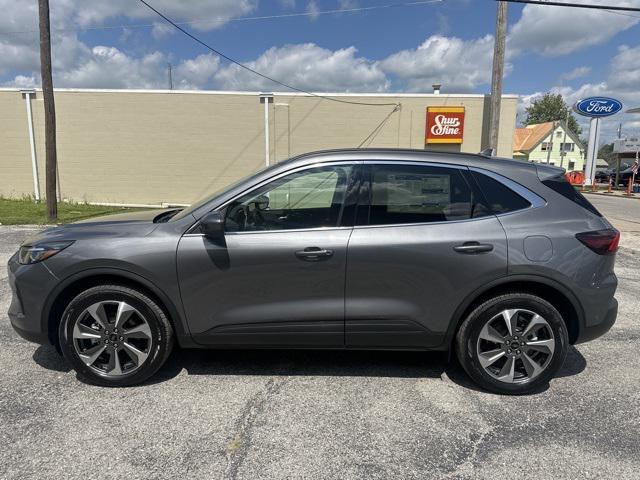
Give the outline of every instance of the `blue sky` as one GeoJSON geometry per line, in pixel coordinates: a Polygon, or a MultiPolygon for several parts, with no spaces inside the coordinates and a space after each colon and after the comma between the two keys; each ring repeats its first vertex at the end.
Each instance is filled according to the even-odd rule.
{"type": "MultiPolygon", "coordinates": [[[[325,10],[365,8],[404,2],[397,0],[148,0],[152,4],[179,22],[199,21],[183,26],[223,52],[272,76],[303,89],[319,91],[429,91],[432,83],[441,82],[446,93],[486,93],[489,87],[496,5],[493,0],[446,0],[353,12],[316,14],[325,10]],[[253,20],[249,17],[298,14],[310,13],[306,16],[253,20]]],[[[53,30],[54,82],[60,87],[109,88],[165,88],[167,61],[173,65],[176,88],[282,90],[227,63],[166,25],[136,0],[51,0],[53,30]]],[[[640,104],[640,12],[637,17],[592,10],[509,4],[508,61],[504,92],[521,95],[523,108],[544,91],[560,91],[570,103],[587,94],[608,94],[621,98],[625,104],[640,104]]],[[[19,5],[15,0],[0,0],[3,16],[0,20],[0,86],[38,85],[37,1],[19,5]]],[[[576,0],[580,2],[640,6],[640,0],[576,0]]],[[[640,128],[633,118],[624,118],[629,128],[640,128]]]]}

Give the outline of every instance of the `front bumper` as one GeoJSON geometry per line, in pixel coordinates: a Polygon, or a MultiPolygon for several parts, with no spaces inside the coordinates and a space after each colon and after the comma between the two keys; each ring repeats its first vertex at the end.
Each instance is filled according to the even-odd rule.
{"type": "Polygon", "coordinates": [[[42,312],[47,295],[57,282],[57,278],[45,267],[40,263],[32,265],[19,265],[16,254],[8,261],[8,279],[12,293],[12,297],[8,313],[11,324],[14,329],[20,336],[29,341],[40,344],[51,344],[47,322],[42,321],[42,312]]]}
{"type": "Polygon", "coordinates": [[[575,343],[583,343],[597,338],[608,332],[616,321],[618,309],[618,303],[615,298],[611,298],[606,312],[598,323],[594,323],[583,327],[575,343]]]}

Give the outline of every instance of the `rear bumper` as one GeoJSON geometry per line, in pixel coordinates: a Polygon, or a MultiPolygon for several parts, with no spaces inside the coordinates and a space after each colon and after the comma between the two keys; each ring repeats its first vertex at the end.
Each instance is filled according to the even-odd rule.
{"type": "Polygon", "coordinates": [[[598,323],[593,323],[583,327],[575,343],[583,343],[597,338],[607,333],[616,321],[618,309],[618,303],[615,298],[611,298],[606,312],[598,323]]]}

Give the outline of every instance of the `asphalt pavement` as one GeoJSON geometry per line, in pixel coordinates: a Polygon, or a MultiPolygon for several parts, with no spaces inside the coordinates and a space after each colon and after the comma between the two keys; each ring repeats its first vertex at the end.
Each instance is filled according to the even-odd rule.
{"type": "Polygon", "coordinates": [[[638,319],[640,286],[640,201],[589,197],[624,234],[617,262],[620,309],[618,320],[606,337],[572,348],[561,372],[544,391],[531,396],[505,397],[477,390],[457,365],[448,365],[442,354],[394,352],[240,351],[176,351],[156,377],[145,385],[120,390],[83,385],[52,347],[31,345],[11,330],[6,314],[10,297],[4,264],[34,227],[0,227],[0,478],[243,478],[491,479],[500,478],[571,479],[640,478],[640,323],[638,319]]]}

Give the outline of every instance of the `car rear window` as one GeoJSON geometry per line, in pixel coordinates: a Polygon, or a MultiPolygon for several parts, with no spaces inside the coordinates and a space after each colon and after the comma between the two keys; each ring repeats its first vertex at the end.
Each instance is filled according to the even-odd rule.
{"type": "Polygon", "coordinates": [[[530,207],[531,203],[505,185],[486,175],[473,171],[472,174],[482,193],[488,203],[487,208],[494,214],[502,214],[524,209],[530,207]]]}
{"type": "Polygon", "coordinates": [[[558,176],[549,178],[542,181],[543,184],[573,202],[579,205],[585,209],[598,216],[602,217],[601,213],[572,185],[567,181],[564,175],[560,175],[558,176]]]}

